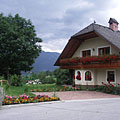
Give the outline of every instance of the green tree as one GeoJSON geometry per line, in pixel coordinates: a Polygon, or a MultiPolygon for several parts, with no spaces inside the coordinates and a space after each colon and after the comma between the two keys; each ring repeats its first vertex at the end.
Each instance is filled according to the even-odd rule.
{"type": "Polygon", "coordinates": [[[65,69],[61,69],[59,68],[57,69],[53,72],[55,76],[57,79],[56,84],[70,84],[70,77],[69,70],[65,69]]]}
{"type": "Polygon", "coordinates": [[[41,39],[37,37],[35,29],[30,20],[26,20],[26,19],[21,17],[17,14],[14,16],[11,15],[5,16],[2,14],[0,14],[0,69],[0,74],[3,75],[7,76],[9,81],[9,74],[17,74],[17,75],[21,73],[21,71],[29,71],[32,69],[32,65],[34,62],[35,58],[37,58],[37,57],[41,51],[41,46],[36,43],[39,43],[43,41],[41,39]]]}
{"type": "Polygon", "coordinates": [[[40,74],[38,76],[40,80],[41,83],[42,81],[42,84],[51,84],[55,83],[55,79],[52,72],[48,71],[44,71],[46,72],[40,72],[40,74]]]}

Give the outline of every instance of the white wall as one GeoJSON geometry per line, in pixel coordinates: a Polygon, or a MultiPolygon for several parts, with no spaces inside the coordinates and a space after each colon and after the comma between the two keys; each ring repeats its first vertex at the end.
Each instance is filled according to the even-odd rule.
{"type": "Polygon", "coordinates": [[[76,51],[72,57],[81,57],[81,52],[82,50],[91,49],[92,55],[93,56],[97,55],[98,53],[98,47],[110,46],[111,50],[111,54],[119,54],[118,51],[117,51],[109,44],[108,43],[108,42],[99,37],[94,38],[88,39],[83,42],[82,43],[78,49],[76,51]],[[96,51],[93,51],[93,47],[95,50],[96,51]]]}
{"type": "MultiPolygon", "coordinates": [[[[80,85],[102,85],[102,82],[107,83],[107,79],[106,75],[108,70],[114,70],[115,71],[115,75],[116,79],[115,77],[116,80],[113,84],[119,83],[120,85],[120,69],[84,69],[83,71],[83,69],[78,71],[82,72],[81,73],[81,80],[79,80],[75,79],[75,84],[80,85]],[[90,70],[92,73],[92,81],[85,81],[85,71],[87,71],[90,70]]],[[[75,75],[77,75],[77,71],[79,70],[75,70],[75,75]]]]}

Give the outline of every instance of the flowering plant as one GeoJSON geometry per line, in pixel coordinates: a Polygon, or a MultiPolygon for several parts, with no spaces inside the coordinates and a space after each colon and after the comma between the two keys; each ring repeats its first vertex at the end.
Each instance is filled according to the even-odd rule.
{"type": "Polygon", "coordinates": [[[91,75],[85,75],[85,80],[92,80],[92,79],[91,75]]]}
{"type": "Polygon", "coordinates": [[[77,75],[76,78],[77,80],[81,80],[81,76],[79,75],[77,75]]]}
{"type": "Polygon", "coordinates": [[[108,62],[115,61],[120,57],[116,55],[108,55],[106,56],[93,56],[81,57],[69,58],[65,59],[61,59],[60,62],[62,64],[66,64],[75,63],[73,64],[77,63],[88,64],[95,63],[99,63],[97,62],[101,63],[105,63],[108,62]]]}
{"type": "Polygon", "coordinates": [[[102,82],[102,84],[104,87],[103,91],[104,89],[104,92],[109,93],[115,92],[116,85],[115,87],[115,85],[110,83],[110,81],[107,82],[109,83],[106,83],[102,82]]]}
{"type": "Polygon", "coordinates": [[[76,78],[77,80],[81,80],[80,70],[79,72],[78,70],[76,78]]]}
{"type": "Polygon", "coordinates": [[[52,101],[61,100],[57,97],[50,97],[46,95],[39,95],[34,97],[30,97],[24,94],[22,95],[18,96],[20,97],[13,96],[13,97],[6,95],[5,96],[2,102],[3,105],[17,104],[28,103],[42,102],[48,101],[52,101]]]}
{"type": "Polygon", "coordinates": [[[92,79],[91,72],[89,71],[88,70],[85,74],[85,80],[91,81],[92,79]]]}

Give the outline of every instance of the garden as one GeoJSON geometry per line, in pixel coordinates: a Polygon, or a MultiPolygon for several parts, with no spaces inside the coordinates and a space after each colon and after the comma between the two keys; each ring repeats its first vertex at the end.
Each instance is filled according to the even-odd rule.
{"type": "MultiPolygon", "coordinates": [[[[2,105],[16,104],[31,103],[41,102],[54,101],[60,100],[59,96],[56,95],[56,92],[59,91],[73,91],[74,89],[75,88],[71,87],[63,85],[63,84],[67,84],[68,71],[64,70],[62,70],[58,69],[53,72],[55,73],[48,71],[44,72],[40,72],[40,74],[30,73],[29,73],[22,75],[17,75],[15,74],[10,76],[10,81],[9,85],[8,82],[4,82],[2,86],[4,92],[4,96],[5,97],[1,96],[2,101],[2,105]],[[36,92],[53,92],[53,95],[51,96],[41,95],[37,96],[33,93],[36,92]],[[62,79],[63,81],[59,80],[62,79]],[[60,76],[62,77],[59,77],[60,76]]],[[[6,79],[2,76],[0,78],[2,80],[6,79]]],[[[79,90],[81,89],[77,89],[75,90],[79,90]]]]}

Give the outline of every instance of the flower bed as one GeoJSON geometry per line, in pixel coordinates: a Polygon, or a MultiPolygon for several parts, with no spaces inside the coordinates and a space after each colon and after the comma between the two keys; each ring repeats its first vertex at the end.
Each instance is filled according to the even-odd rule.
{"type": "Polygon", "coordinates": [[[102,82],[102,86],[99,86],[95,89],[98,91],[106,93],[113,94],[120,95],[120,84],[119,83],[115,84],[112,84],[110,81],[107,83],[102,82]]]}
{"type": "Polygon", "coordinates": [[[44,95],[39,95],[34,97],[30,97],[24,94],[22,95],[18,96],[20,97],[13,96],[13,97],[6,95],[5,96],[2,102],[2,105],[5,105],[18,104],[33,103],[40,102],[53,101],[57,101],[61,99],[58,97],[51,97],[44,95]]]}
{"type": "Polygon", "coordinates": [[[73,64],[78,63],[86,64],[97,63],[104,63],[108,62],[115,61],[120,57],[116,55],[108,55],[106,56],[94,56],[80,57],[71,58],[65,59],[61,59],[60,62],[62,64],[68,64],[75,63],[73,64]]]}

